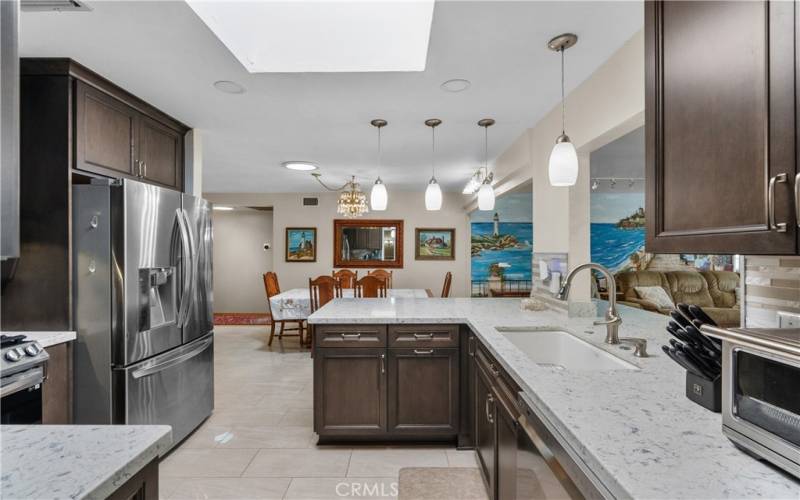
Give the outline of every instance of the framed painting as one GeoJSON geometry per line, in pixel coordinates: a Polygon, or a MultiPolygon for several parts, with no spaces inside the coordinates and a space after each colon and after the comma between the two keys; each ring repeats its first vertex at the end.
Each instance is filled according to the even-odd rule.
{"type": "Polygon", "coordinates": [[[415,228],[415,260],[455,260],[455,228],[415,228]]]}
{"type": "Polygon", "coordinates": [[[297,228],[286,227],[285,250],[285,262],[316,262],[317,252],[317,231],[316,227],[297,228]]]}

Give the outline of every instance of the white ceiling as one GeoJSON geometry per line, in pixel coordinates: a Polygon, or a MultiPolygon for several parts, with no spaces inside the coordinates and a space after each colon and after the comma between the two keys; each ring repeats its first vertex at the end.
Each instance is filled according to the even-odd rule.
{"type": "Polygon", "coordinates": [[[545,47],[551,36],[570,30],[580,37],[578,45],[566,52],[567,90],[577,85],[641,28],[643,20],[642,2],[436,2],[425,72],[360,73],[282,73],[250,74],[183,1],[140,2],[87,0],[92,12],[22,13],[20,23],[22,56],[73,58],[187,124],[202,131],[204,192],[305,192],[321,190],[308,173],[287,171],[280,166],[283,161],[297,159],[318,162],[324,180],[338,184],[354,173],[362,183],[370,183],[376,175],[376,134],[369,120],[380,117],[390,122],[383,131],[384,165],[380,173],[390,190],[423,190],[430,175],[430,131],[422,122],[434,116],[444,121],[437,131],[437,176],[446,191],[459,191],[483,158],[483,131],[475,123],[482,117],[494,117],[498,123],[489,130],[489,154],[492,159],[559,102],[559,57],[545,47]],[[233,80],[248,90],[242,95],[223,94],[211,87],[216,80],[233,80]],[[473,85],[463,93],[442,92],[440,83],[453,78],[467,78],[473,85]]]}

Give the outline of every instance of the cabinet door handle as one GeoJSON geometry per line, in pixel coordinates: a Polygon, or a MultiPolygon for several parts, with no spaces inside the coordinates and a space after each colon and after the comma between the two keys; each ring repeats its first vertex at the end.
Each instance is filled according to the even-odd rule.
{"type": "Polygon", "coordinates": [[[767,215],[769,229],[778,232],[787,232],[787,222],[775,223],[775,187],[777,183],[786,183],[788,179],[787,173],[782,173],[772,177],[769,181],[768,192],[767,215]]]}
{"type": "Polygon", "coordinates": [[[795,177],[794,192],[795,213],[796,219],[796,223],[800,228],[800,173],[797,173],[795,177]]]}
{"type": "Polygon", "coordinates": [[[414,352],[414,354],[421,355],[429,355],[434,353],[434,351],[433,349],[423,350],[415,349],[414,352]]]}
{"type": "Polygon", "coordinates": [[[146,162],[143,161],[142,163],[143,169],[143,177],[147,177],[147,166],[146,162]]]}
{"type": "Polygon", "coordinates": [[[423,334],[419,333],[414,333],[413,335],[415,339],[431,339],[435,338],[433,333],[427,333],[423,334]]]}
{"type": "Polygon", "coordinates": [[[492,362],[489,367],[491,372],[493,376],[498,377],[500,374],[500,372],[492,362]]]}
{"type": "Polygon", "coordinates": [[[142,162],[141,160],[137,160],[136,162],[137,168],[137,177],[142,177],[142,162]]]}
{"type": "Polygon", "coordinates": [[[386,355],[382,354],[380,356],[380,368],[381,374],[384,374],[385,372],[385,356],[386,355]]]}
{"type": "Polygon", "coordinates": [[[492,406],[494,402],[494,401],[493,397],[491,393],[487,393],[487,397],[485,403],[485,413],[487,421],[491,424],[495,423],[494,422],[493,415],[492,417],[490,406],[492,406]]]}
{"type": "Polygon", "coordinates": [[[471,335],[468,339],[468,353],[469,355],[474,357],[475,353],[474,344],[475,346],[475,337],[471,335]]]}
{"type": "Polygon", "coordinates": [[[362,334],[358,333],[350,334],[343,333],[341,334],[340,334],[342,339],[345,340],[359,340],[362,334]]]}

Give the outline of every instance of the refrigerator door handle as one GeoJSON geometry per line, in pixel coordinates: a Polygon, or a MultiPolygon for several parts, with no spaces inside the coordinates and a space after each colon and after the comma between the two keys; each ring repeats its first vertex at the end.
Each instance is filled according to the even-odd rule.
{"type": "Polygon", "coordinates": [[[190,359],[198,355],[207,349],[211,344],[214,338],[208,338],[187,352],[180,354],[176,356],[172,356],[168,359],[151,366],[133,371],[131,374],[134,379],[138,379],[152,375],[190,359]]]}
{"type": "Polygon", "coordinates": [[[178,319],[178,325],[183,326],[187,320],[190,303],[192,273],[191,275],[192,263],[192,247],[191,234],[183,216],[182,208],[176,209],[176,215],[181,241],[181,250],[183,257],[183,262],[189,271],[184,273],[183,288],[180,297],[180,301],[178,319]]]}
{"type": "MultiPolygon", "coordinates": [[[[196,240],[192,228],[187,211],[184,209],[181,210],[185,226],[187,230],[189,242],[191,265],[189,275],[189,292],[187,308],[187,313],[182,326],[188,325],[189,317],[189,310],[192,306],[196,296],[198,265],[198,252],[197,247],[195,244],[196,240]]],[[[199,246],[199,241],[197,243],[199,246]]]]}

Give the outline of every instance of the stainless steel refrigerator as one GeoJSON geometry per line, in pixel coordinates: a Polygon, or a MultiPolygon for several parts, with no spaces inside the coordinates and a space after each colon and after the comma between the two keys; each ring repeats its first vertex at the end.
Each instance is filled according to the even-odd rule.
{"type": "Polygon", "coordinates": [[[97,180],[90,184],[73,186],[73,263],[74,315],[77,338],[74,351],[74,421],[79,424],[167,424],[173,427],[173,444],[178,443],[210,415],[213,406],[212,232],[210,206],[207,201],[172,190],[129,180],[113,181],[97,180]]]}

